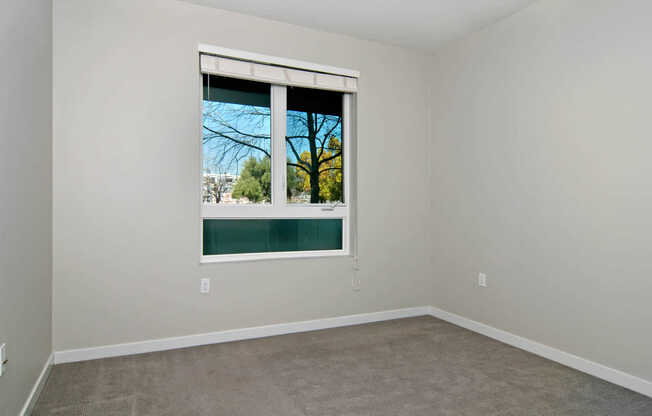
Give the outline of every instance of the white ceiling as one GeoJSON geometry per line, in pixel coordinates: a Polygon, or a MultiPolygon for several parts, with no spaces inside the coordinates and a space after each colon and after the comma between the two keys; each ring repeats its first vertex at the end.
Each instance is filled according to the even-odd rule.
{"type": "Polygon", "coordinates": [[[184,0],[194,3],[271,19],[331,32],[351,35],[359,38],[432,52],[441,44],[482,28],[527,6],[537,0],[327,0],[323,1],[307,0],[184,0]]]}

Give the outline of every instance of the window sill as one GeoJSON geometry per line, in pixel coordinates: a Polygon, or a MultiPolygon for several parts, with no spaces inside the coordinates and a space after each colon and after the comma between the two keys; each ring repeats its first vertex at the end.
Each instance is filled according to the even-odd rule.
{"type": "Polygon", "coordinates": [[[307,251],[285,252],[254,253],[240,254],[231,254],[215,255],[201,256],[199,264],[222,263],[243,262],[269,260],[308,258],[337,257],[343,257],[350,256],[350,253],[346,250],[325,250],[323,251],[307,251]]]}

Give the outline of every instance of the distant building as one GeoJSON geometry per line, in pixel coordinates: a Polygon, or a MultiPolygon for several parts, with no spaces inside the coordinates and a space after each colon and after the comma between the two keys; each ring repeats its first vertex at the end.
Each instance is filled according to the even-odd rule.
{"type": "Polygon", "coordinates": [[[204,203],[217,203],[219,198],[220,203],[239,203],[239,200],[234,200],[231,196],[234,184],[238,181],[239,175],[235,175],[227,173],[222,174],[216,173],[203,173],[202,192],[202,199],[204,203]]]}

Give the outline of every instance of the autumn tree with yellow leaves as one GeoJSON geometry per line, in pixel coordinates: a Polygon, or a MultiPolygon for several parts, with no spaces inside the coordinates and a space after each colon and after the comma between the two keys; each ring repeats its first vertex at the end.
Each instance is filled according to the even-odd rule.
{"type": "MultiPolygon", "coordinates": [[[[339,138],[332,136],[328,142],[328,150],[324,151],[319,158],[318,181],[318,200],[314,201],[311,197],[311,202],[320,202],[342,201],[342,171],[341,142],[339,138]]],[[[297,190],[307,193],[311,193],[311,175],[304,169],[295,166],[298,179],[297,190]]],[[[300,154],[300,159],[305,166],[309,166],[311,159],[311,152],[305,151],[300,154]]]]}

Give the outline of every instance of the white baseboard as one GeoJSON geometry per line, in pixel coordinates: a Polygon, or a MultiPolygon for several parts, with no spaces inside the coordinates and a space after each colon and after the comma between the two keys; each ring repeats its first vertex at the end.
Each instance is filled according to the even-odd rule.
{"type": "Polygon", "coordinates": [[[28,416],[30,415],[47,380],[53,364],[54,360],[54,352],[48,358],[25,403],[22,409],[19,414],[19,416],[28,416]]]}
{"type": "Polygon", "coordinates": [[[434,307],[430,307],[430,315],[449,322],[469,330],[476,332],[504,343],[540,356],[615,384],[652,398],[652,382],[583,358],[499,329],[434,307]]]}
{"type": "Polygon", "coordinates": [[[56,364],[151,352],[242,340],[294,333],[339,327],[410,317],[430,315],[430,306],[417,307],[368,313],[329,318],[238,329],[229,330],[200,334],[136,342],[70,350],[58,351],[54,353],[54,360],[56,364]]]}
{"type": "MultiPolygon", "coordinates": [[[[54,363],[58,364],[72,362],[174,349],[295,333],[353,325],[426,315],[435,317],[551,360],[645,395],[652,398],[652,382],[554,348],[452,313],[430,306],[408,308],[305,321],[229,330],[208,333],[136,342],[54,352],[54,363]]],[[[36,387],[46,378],[45,369],[27,403],[35,395],[36,387]]]]}

